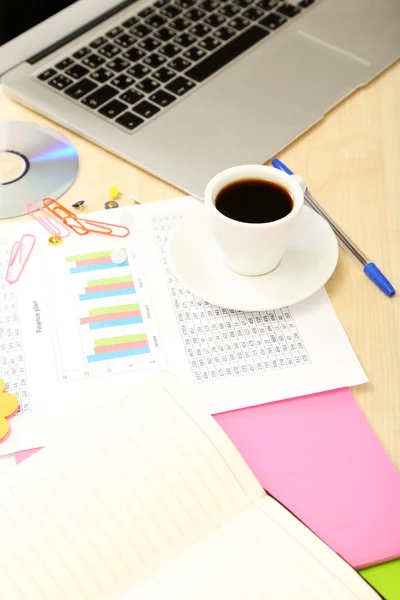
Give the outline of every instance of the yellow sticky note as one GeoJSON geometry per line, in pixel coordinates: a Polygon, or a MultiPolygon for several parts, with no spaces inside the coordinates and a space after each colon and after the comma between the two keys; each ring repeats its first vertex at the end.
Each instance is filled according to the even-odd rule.
{"type": "Polygon", "coordinates": [[[0,378],[0,442],[4,440],[8,436],[10,431],[10,427],[7,419],[14,415],[17,412],[19,404],[18,399],[15,395],[4,391],[4,381],[0,378]]]}

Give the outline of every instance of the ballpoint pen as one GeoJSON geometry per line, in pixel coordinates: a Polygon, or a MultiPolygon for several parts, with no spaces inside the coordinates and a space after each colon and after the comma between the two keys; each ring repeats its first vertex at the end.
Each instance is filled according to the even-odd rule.
{"type": "MultiPolygon", "coordinates": [[[[341,244],[350,251],[363,266],[363,271],[378,288],[390,297],[394,296],[396,292],[392,285],[375,264],[369,260],[369,259],[334,220],[329,216],[321,205],[317,201],[307,187],[304,195],[305,203],[309,206],[328,222],[341,244]]],[[[271,161],[274,167],[285,172],[290,175],[294,174],[283,162],[276,158],[271,161]]]]}

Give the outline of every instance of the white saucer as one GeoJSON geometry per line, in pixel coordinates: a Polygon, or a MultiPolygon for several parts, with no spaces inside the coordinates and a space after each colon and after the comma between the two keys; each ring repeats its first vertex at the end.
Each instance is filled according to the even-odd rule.
{"type": "Polygon", "coordinates": [[[227,308],[244,311],[270,310],[295,304],[309,297],[324,285],[334,272],[338,258],[338,243],[335,235],[326,221],[310,208],[304,206],[302,218],[289,247],[277,268],[272,272],[261,276],[253,277],[236,274],[226,266],[218,246],[215,242],[208,224],[208,215],[204,206],[199,206],[188,212],[177,225],[172,234],[169,245],[169,255],[172,268],[176,276],[188,290],[210,303],[227,308]]]}

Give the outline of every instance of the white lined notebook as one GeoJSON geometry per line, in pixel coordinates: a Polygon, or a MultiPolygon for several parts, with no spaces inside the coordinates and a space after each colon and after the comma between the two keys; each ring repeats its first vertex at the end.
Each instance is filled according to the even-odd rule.
{"type": "Polygon", "coordinates": [[[9,474],[0,491],[0,600],[163,600],[183,598],[194,600],[266,598],[289,600],[372,600],[379,597],[361,577],[293,516],[265,493],[229,440],[211,417],[201,411],[171,373],[162,373],[148,384],[79,427],[73,437],[41,451],[9,474]]]}

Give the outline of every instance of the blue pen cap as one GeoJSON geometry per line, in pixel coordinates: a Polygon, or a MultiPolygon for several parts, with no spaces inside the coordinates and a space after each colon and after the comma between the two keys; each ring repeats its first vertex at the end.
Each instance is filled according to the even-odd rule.
{"type": "Polygon", "coordinates": [[[375,264],[371,262],[365,266],[363,270],[366,275],[378,286],[387,296],[392,297],[396,294],[396,291],[384,275],[375,264]]]}

